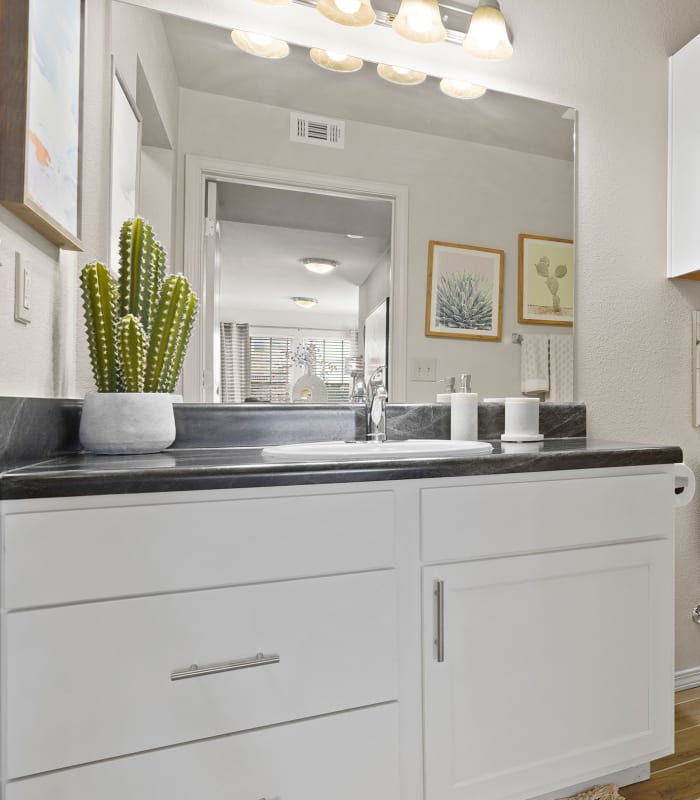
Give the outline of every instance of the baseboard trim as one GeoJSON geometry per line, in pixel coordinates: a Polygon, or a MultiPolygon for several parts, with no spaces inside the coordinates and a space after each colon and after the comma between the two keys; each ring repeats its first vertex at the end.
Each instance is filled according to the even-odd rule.
{"type": "Polygon", "coordinates": [[[675,673],[675,691],[679,691],[700,686],[700,665],[698,667],[682,670],[675,673]]]}

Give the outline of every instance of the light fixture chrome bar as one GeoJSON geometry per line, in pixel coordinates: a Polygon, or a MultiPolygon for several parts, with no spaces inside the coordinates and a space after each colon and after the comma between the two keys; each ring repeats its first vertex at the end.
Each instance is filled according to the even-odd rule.
{"type": "MultiPolygon", "coordinates": [[[[376,20],[374,24],[384,27],[391,27],[393,21],[396,15],[382,10],[375,10],[376,16],[376,20]]],[[[465,39],[466,31],[457,31],[446,27],[446,36],[445,41],[454,44],[461,45],[465,39]]],[[[438,1],[438,6],[442,9],[471,16],[474,12],[474,8],[466,8],[449,5],[438,1]]],[[[312,8],[316,6],[316,0],[293,0],[293,2],[299,5],[312,8]]]]}

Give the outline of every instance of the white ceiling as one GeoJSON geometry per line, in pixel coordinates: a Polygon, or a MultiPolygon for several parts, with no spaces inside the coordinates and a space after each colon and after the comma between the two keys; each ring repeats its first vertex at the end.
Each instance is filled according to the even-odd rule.
{"type": "Polygon", "coordinates": [[[180,84],[185,88],[335,117],[476,142],[573,161],[573,121],[561,118],[567,108],[559,105],[492,91],[475,101],[459,101],[444,96],[439,90],[437,79],[429,77],[423,85],[411,87],[397,86],[379,78],[373,64],[368,63],[356,74],[339,74],[323,70],[311,62],[306,48],[292,46],[290,57],[279,61],[260,59],[242,52],[232,44],[229,29],[170,15],[163,16],[180,84]]]}
{"type": "Polygon", "coordinates": [[[388,246],[388,236],[368,236],[362,239],[351,239],[343,234],[285,228],[277,226],[232,222],[221,222],[221,270],[220,315],[223,320],[306,327],[327,327],[326,317],[331,317],[335,327],[357,327],[359,287],[382,258],[388,246]],[[323,276],[309,272],[300,261],[306,257],[326,258],[338,261],[340,265],[332,272],[323,276]],[[292,296],[308,296],[319,300],[318,305],[311,309],[300,309],[291,302],[292,296]]]}

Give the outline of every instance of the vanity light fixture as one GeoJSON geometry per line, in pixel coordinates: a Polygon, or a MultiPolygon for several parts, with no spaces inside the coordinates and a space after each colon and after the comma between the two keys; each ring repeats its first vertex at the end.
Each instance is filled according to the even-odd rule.
{"type": "Polygon", "coordinates": [[[301,260],[307,270],[319,274],[326,274],[334,270],[339,264],[339,262],[330,259],[316,258],[305,258],[301,260]]]}
{"type": "Polygon", "coordinates": [[[444,78],[440,82],[440,89],[444,94],[456,99],[476,99],[484,95],[487,91],[486,87],[462,81],[444,78]]]}
{"type": "Polygon", "coordinates": [[[247,53],[260,57],[272,59],[279,59],[287,57],[290,52],[289,45],[285,41],[273,38],[269,36],[252,32],[248,32],[234,29],[231,33],[231,39],[236,46],[247,53]]]}
{"type": "Polygon", "coordinates": [[[479,0],[479,5],[473,12],[467,33],[463,46],[467,53],[477,58],[491,60],[503,60],[513,55],[513,48],[509,38],[505,20],[497,0],[479,0]]]}
{"type": "Polygon", "coordinates": [[[319,66],[327,70],[338,72],[349,73],[355,72],[361,69],[363,65],[362,59],[342,53],[318,48],[310,48],[310,54],[311,60],[319,66]]]}
{"type": "Polygon", "coordinates": [[[365,27],[373,24],[376,19],[376,14],[371,4],[371,0],[318,0],[316,8],[323,16],[336,23],[353,27],[365,27]]]}
{"type": "Polygon", "coordinates": [[[300,296],[289,298],[298,306],[304,308],[310,308],[314,306],[318,303],[318,299],[307,297],[301,297],[300,296]]]}
{"type": "Polygon", "coordinates": [[[416,43],[438,43],[446,38],[446,30],[441,20],[440,11],[437,0],[402,0],[399,12],[392,23],[393,30],[401,37],[416,43]]]}
{"type": "Polygon", "coordinates": [[[427,76],[425,73],[407,68],[384,64],[377,64],[377,73],[384,79],[395,84],[406,85],[417,85],[423,83],[427,76]]]}

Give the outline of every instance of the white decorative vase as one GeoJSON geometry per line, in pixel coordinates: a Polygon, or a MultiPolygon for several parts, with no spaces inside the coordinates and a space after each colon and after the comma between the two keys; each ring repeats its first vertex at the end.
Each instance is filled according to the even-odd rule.
{"type": "Polygon", "coordinates": [[[171,394],[164,393],[108,393],[88,392],[85,397],[82,409],[79,436],[82,447],[86,450],[99,454],[136,454],[160,452],[174,442],[176,433],[171,394]]]}

